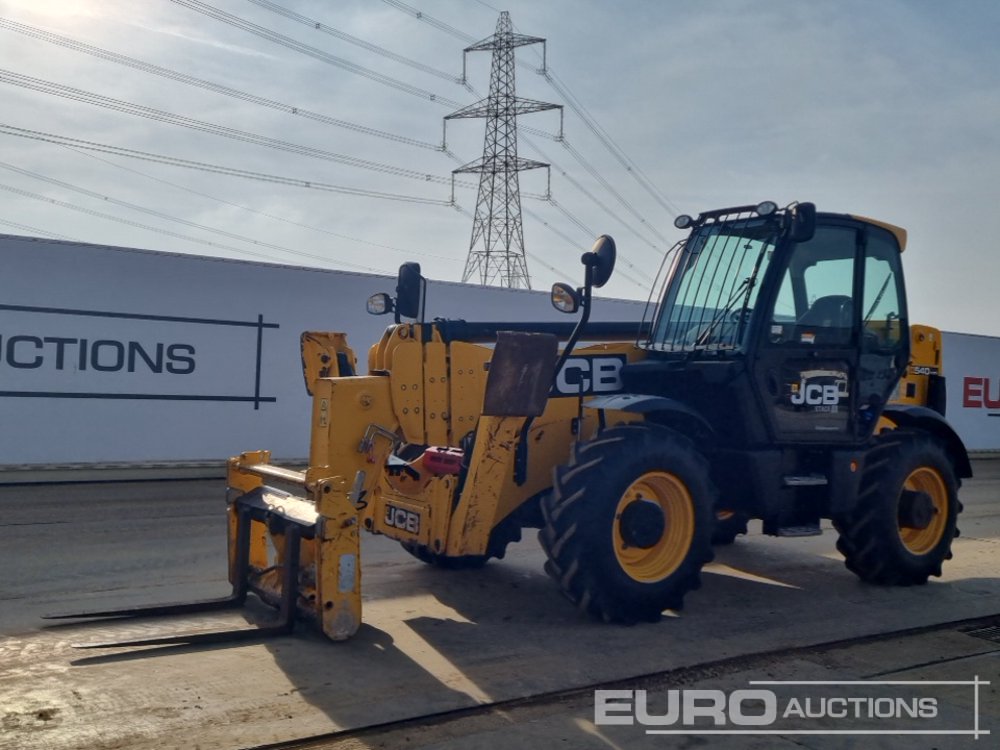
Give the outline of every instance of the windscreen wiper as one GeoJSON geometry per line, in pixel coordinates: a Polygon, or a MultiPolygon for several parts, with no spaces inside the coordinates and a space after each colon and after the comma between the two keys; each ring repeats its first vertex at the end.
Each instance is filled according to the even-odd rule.
{"type": "MultiPolygon", "coordinates": [[[[754,264],[751,274],[741,282],[725,306],[717,314],[713,319],[706,330],[696,339],[696,345],[704,346],[709,339],[711,335],[732,311],[737,300],[743,295],[743,310],[748,309],[751,294],[756,284],[763,260],[767,252],[768,247],[766,243],[762,245],[754,264]]],[[[734,342],[738,341],[742,333],[743,326],[745,322],[745,316],[741,315],[734,342]]]]}
{"type": "Polygon", "coordinates": [[[748,287],[752,282],[752,276],[744,279],[734,292],[726,304],[716,315],[712,320],[709,325],[698,337],[695,342],[696,346],[704,346],[716,329],[726,318],[731,313],[734,306],[745,290],[749,293],[748,287]]]}

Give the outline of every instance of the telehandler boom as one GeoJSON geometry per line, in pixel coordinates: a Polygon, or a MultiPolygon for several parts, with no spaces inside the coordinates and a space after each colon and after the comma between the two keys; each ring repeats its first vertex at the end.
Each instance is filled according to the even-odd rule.
{"type": "Polygon", "coordinates": [[[667,609],[680,609],[717,544],[733,542],[751,519],[760,519],[764,533],[779,536],[820,534],[820,519],[832,519],[847,567],[864,580],[885,585],[924,584],[950,556],[959,510],[959,480],[972,474],[965,446],[946,421],[939,331],[909,323],[901,259],[906,231],[868,218],[818,212],[807,202],[780,208],[768,202],[680,217],[675,225],[690,232],[664,260],[662,289],[653,291],[644,323],[589,323],[593,290],[607,282],[615,263],[614,242],[605,235],[583,258],[584,286],[554,285],[551,300],[560,311],[581,313],[579,323],[483,323],[423,318],[425,282],[416,263],[401,267],[395,295],[374,294],[368,312],[394,314],[395,321],[369,351],[364,375],[343,333],[302,334],[304,381],[313,401],[309,466],[303,473],[272,465],[268,451],[247,452],[228,461],[229,597],[217,600],[65,617],[145,615],[240,605],[250,591],[280,610],[275,623],[262,629],[175,636],[90,646],[204,642],[289,631],[298,615],[312,619],[334,641],[353,636],[362,621],[360,533],[390,536],[421,561],[444,567],[477,568],[521,538],[522,528],[537,527],[555,585],[578,609],[609,622],[656,620],[667,609]]]}

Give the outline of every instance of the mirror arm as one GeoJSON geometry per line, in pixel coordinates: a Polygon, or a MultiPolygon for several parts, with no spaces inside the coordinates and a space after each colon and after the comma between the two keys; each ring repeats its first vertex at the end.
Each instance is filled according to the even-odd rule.
{"type": "Polygon", "coordinates": [[[585,283],[580,300],[582,311],[581,317],[571,334],[566,345],[561,353],[556,365],[555,373],[558,374],[575,347],[590,317],[592,294],[592,282],[593,266],[588,263],[585,268],[585,283]]]}
{"type": "MultiPolygon", "coordinates": [[[[585,259],[585,283],[580,302],[582,310],[582,316],[574,328],[564,348],[556,362],[553,378],[557,377],[573,350],[589,320],[591,306],[593,265],[585,259]]],[[[527,478],[527,456],[529,432],[535,418],[532,416],[525,419],[515,451],[514,479],[517,486],[522,486],[527,478]]],[[[580,400],[582,410],[582,394],[580,400]]]]}
{"type": "Polygon", "coordinates": [[[421,299],[420,316],[418,322],[420,324],[421,338],[423,344],[431,342],[432,338],[432,326],[425,325],[426,313],[427,279],[421,276],[421,299]]]}

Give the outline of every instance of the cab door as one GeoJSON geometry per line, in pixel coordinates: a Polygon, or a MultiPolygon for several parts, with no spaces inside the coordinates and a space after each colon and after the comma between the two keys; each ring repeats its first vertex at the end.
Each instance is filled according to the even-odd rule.
{"type": "Polygon", "coordinates": [[[772,286],[765,322],[760,328],[752,370],[757,392],[771,435],[776,442],[852,443],[869,434],[905,363],[906,318],[898,244],[890,232],[869,224],[844,217],[821,217],[812,240],[789,245],[779,272],[780,280],[772,286]]]}

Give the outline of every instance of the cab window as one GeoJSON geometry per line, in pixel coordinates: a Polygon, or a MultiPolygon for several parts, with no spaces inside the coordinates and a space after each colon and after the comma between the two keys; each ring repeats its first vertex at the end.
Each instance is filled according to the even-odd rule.
{"type": "Polygon", "coordinates": [[[899,349],[904,332],[906,316],[903,303],[902,276],[900,272],[900,253],[893,237],[886,231],[872,231],[866,244],[864,275],[864,296],[862,308],[863,348],[890,351],[899,349]]]}
{"type": "Polygon", "coordinates": [[[850,344],[858,309],[854,296],[854,273],[857,242],[857,231],[851,227],[820,226],[811,241],[796,245],[787,267],[776,298],[770,325],[770,339],[772,343],[806,346],[845,346],[850,344]]]}

